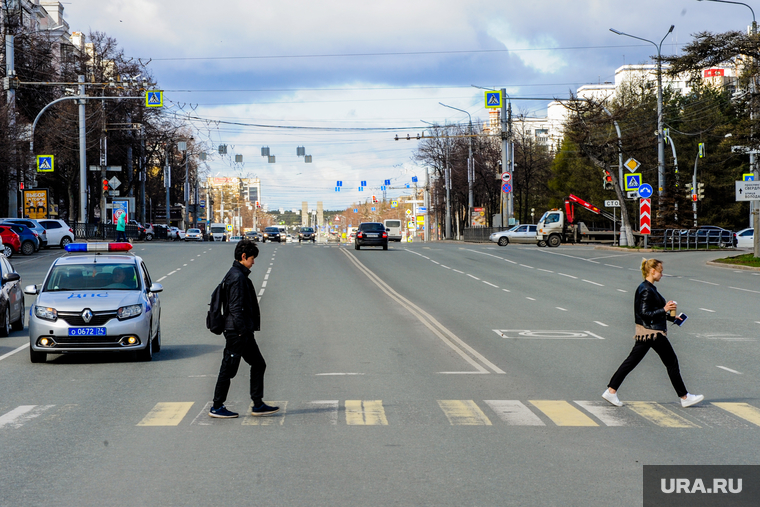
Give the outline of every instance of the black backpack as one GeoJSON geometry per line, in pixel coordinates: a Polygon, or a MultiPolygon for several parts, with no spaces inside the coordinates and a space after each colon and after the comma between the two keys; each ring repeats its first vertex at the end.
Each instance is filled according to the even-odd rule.
{"type": "Polygon", "coordinates": [[[206,327],[213,333],[217,335],[221,335],[225,328],[225,321],[224,308],[226,301],[226,289],[224,279],[215,289],[212,293],[206,320],[206,327]]]}

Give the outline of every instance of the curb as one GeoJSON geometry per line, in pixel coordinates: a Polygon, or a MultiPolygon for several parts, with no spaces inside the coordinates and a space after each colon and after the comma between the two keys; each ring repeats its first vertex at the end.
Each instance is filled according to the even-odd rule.
{"type": "Polygon", "coordinates": [[[597,250],[616,251],[634,253],[644,252],[645,253],[650,253],[656,250],[649,248],[628,248],[600,245],[602,246],[595,246],[594,249],[597,250]]]}
{"type": "Polygon", "coordinates": [[[725,263],[721,263],[713,261],[707,261],[706,264],[710,266],[735,269],[749,271],[760,271],[760,267],[756,267],[739,265],[734,265],[725,263]]]}

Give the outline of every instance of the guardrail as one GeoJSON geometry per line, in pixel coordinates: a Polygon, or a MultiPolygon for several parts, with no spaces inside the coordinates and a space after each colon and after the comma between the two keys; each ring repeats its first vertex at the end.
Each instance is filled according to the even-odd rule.
{"type": "Polygon", "coordinates": [[[654,230],[649,242],[650,246],[658,246],[668,250],[678,251],[683,250],[734,249],[734,233],[729,231],[724,231],[700,229],[666,229],[664,230],[658,230],[659,234],[655,237],[654,230]],[[654,241],[656,237],[660,241],[654,241]]]}

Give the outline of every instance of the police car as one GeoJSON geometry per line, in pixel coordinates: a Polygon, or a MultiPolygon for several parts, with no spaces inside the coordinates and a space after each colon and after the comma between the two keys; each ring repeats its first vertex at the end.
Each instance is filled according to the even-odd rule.
{"type": "Polygon", "coordinates": [[[29,320],[30,358],[33,363],[45,362],[48,353],[109,352],[134,352],[139,359],[150,361],[154,352],[161,349],[160,302],[157,294],[163,290],[162,284],[152,283],[143,259],[130,253],[131,243],[70,243],[64,248],[70,253],[54,260],[41,286],[31,285],[24,288],[26,294],[37,295],[37,299],[31,308],[29,320]]]}

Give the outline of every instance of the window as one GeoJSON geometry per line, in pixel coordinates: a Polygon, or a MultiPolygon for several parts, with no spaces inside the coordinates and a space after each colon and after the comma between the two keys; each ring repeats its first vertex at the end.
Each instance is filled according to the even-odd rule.
{"type": "Polygon", "coordinates": [[[62,227],[60,223],[55,221],[40,221],[40,223],[44,228],[48,230],[51,229],[57,229],[62,227]]]}
{"type": "Polygon", "coordinates": [[[546,225],[559,222],[560,216],[558,213],[552,213],[547,216],[544,222],[545,224],[546,225]]]}
{"type": "Polygon", "coordinates": [[[145,290],[150,290],[150,288],[152,284],[146,267],[144,263],[141,263],[141,265],[143,276],[143,281],[145,290]]]}

